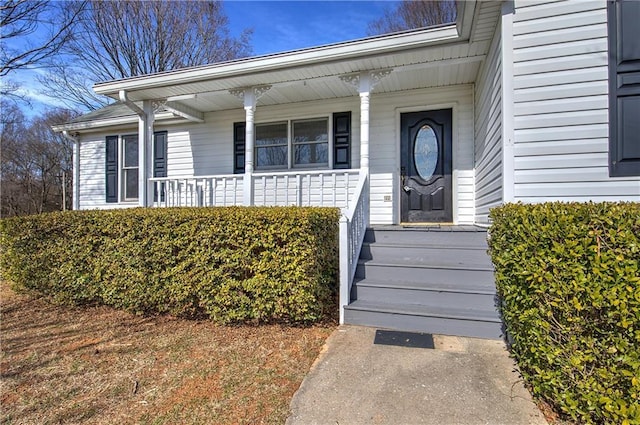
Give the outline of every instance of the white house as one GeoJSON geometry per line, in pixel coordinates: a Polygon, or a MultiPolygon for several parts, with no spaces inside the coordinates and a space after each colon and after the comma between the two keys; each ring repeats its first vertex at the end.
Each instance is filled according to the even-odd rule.
{"type": "MultiPolygon", "coordinates": [[[[351,282],[366,226],[433,222],[457,225],[487,225],[489,208],[508,202],[577,201],[640,201],[640,1],[571,0],[567,1],[460,1],[457,21],[453,24],[95,84],[95,92],[112,97],[117,103],[54,128],[76,140],[74,155],[74,209],[180,205],[321,205],[344,207],[343,248],[351,254],[343,258],[351,282]]],[[[343,305],[349,304],[349,284],[343,288],[343,305]]]]}

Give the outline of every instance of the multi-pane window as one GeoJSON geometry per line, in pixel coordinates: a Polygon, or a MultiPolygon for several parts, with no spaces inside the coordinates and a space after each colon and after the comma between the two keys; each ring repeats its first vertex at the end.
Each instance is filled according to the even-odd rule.
{"type": "Polygon", "coordinates": [[[329,161],[328,154],[328,119],[313,119],[315,120],[294,121],[292,124],[292,140],[294,152],[293,166],[310,166],[314,165],[321,166],[327,166],[329,161]]]}
{"type": "Polygon", "coordinates": [[[314,119],[292,121],[289,133],[289,122],[284,122],[261,124],[256,125],[255,136],[255,153],[256,169],[278,168],[285,169],[291,166],[296,167],[328,166],[329,160],[328,152],[329,148],[328,137],[328,118],[314,119]],[[292,156],[290,160],[290,152],[292,152],[292,156]]]}
{"type": "Polygon", "coordinates": [[[122,152],[123,164],[122,168],[123,200],[134,200],[138,198],[138,168],[139,164],[138,157],[138,135],[127,135],[122,137],[122,152]]]}

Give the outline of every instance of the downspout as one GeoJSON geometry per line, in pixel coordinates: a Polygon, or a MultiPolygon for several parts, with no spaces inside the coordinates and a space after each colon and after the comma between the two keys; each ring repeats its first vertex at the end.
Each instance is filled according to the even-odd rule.
{"type": "Polygon", "coordinates": [[[80,192],[79,177],[80,179],[80,142],[78,136],[77,138],[78,133],[75,133],[75,135],[71,135],[66,129],[62,133],[64,137],[73,142],[74,146],[73,155],[73,199],[72,210],[79,210],[80,192]]]}
{"type": "Polygon", "coordinates": [[[139,117],[144,119],[144,111],[128,98],[128,93],[124,90],[120,90],[119,93],[119,98],[122,103],[123,103],[139,116],[139,117]]]}

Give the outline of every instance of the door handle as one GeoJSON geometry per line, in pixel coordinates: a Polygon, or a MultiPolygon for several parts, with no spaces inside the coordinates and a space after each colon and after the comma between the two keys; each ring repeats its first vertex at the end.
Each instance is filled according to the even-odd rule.
{"type": "Polygon", "coordinates": [[[403,188],[404,191],[408,193],[413,190],[413,188],[406,185],[404,185],[403,188]]]}

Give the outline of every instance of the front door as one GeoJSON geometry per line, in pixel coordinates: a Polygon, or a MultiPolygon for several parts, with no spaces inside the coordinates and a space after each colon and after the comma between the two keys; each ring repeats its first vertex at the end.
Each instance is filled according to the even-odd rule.
{"type": "Polygon", "coordinates": [[[401,113],[401,222],[452,222],[452,110],[447,108],[442,110],[406,113],[401,113]]]}

